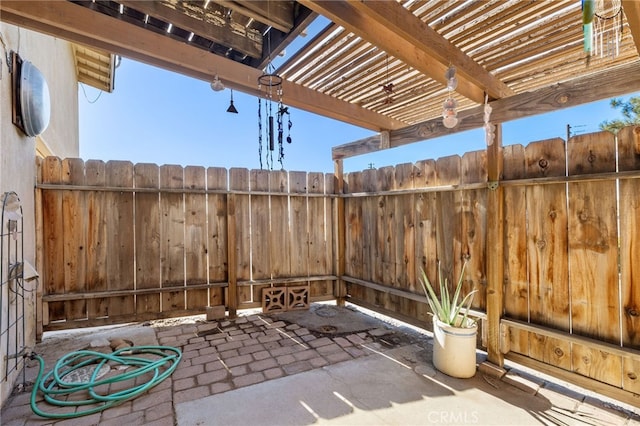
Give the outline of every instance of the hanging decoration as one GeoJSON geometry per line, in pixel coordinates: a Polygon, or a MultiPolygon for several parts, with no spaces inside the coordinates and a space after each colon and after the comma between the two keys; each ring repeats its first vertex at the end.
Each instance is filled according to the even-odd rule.
{"type": "MultiPolygon", "coordinates": [[[[284,153],[284,133],[283,124],[284,116],[287,115],[287,135],[286,140],[288,144],[292,142],[290,134],[292,124],[288,107],[283,104],[283,78],[276,73],[271,61],[271,28],[265,35],[267,38],[267,65],[263,73],[257,79],[259,95],[258,102],[258,149],[260,168],[263,169],[263,143],[267,149],[264,155],[267,169],[273,170],[274,164],[273,153],[275,150],[276,141],[273,134],[277,130],[277,134],[278,152],[277,159],[280,164],[281,169],[283,169],[284,153]],[[263,102],[264,104],[264,124],[263,121],[263,102]],[[275,110],[273,103],[277,104],[275,110]],[[276,124],[278,129],[273,129],[276,124]],[[274,121],[274,111],[275,113],[275,124],[274,121]]],[[[267,8],[269,8],[269,2],[267,2],[267,8]]],[[[269,15],[269,9],[266,14],[269,15]]]]}
{"type": "Polygon", "coordinates": [[[443,104],[443,125],[448,128],[452,128],[456,126],[458,122],[457,113],[456,109],[458,105],[456,100],[453,98],[452,93],[457,87],[458,82],[455,75],[456,71],[455,67],[450,66],[445,73],[445,78],[447,81],[447,86],[448,94],[443,104]]]}
{"type": "Polygon", "coordinates": [[[485,92],[484,115],[484,125],[483,127],[485,131],[485,139],[487,146],[491,146],[493,144],[495,136],[494,130],[494,126],[490,122],[490,116],[492,111],[492,107],[488,104],[488,96],[485,92]]]}
{"type": "Polygon", "coordinates": [[[386,55],[386,83],[382,85],[382,89],[383,93],[385,93],[386,96],[384,102],[383,100],[383,105],[387,105],[392,104],[394,100],[392,96],[393,95],[393,91],[394,85],[392,82],[389,82],[389,72],[388,55],[386,55]]]}
{"type": "Polygon", "coordinates": [[[582,0],[582,14],[583,32],[584,50],[589,56],[592,51],[593,25],[593,20],[595,12],[595,0],[582,0]]]}
{"type": "Polygon", "coordinates": [[[284,105],[282,99],[283,94],[282,87],[282,77],[272,72],[265,72],[258,79],[258,89],[262,96],[258,100],[258,121],[259,137],[258,135],[260,167],[263,168],[263,143],[267,146],[267,151],[264,157],[267,169],[273,170],[274,164],[273,153],[276,149],[276,141],[278,145],[277,159],[283,169],[284,151],[284,141],[290,144],[292,140],[290,133],[293,124],[290,117],[289,108],[284,105]],[[286,140],[284,136],[284,119],[286,115],[287,121],[286,140]],[[263,102],[265,111],[264,122],[262,113],[263,107],[263,102]],[[277,140],[275,135],[277,130],[277,140]],[[274,107],[274,103],[278,104],[274,107]]]}
{"type": "Polygon", "coordinates": [[[618,56],[622,39],[623,28],[622,9],[622,5],[620,0],[595,0],[594,17],[592,23],[592,54],[598,55],[602,58],[607,57],[614,58],[618,56]]]}

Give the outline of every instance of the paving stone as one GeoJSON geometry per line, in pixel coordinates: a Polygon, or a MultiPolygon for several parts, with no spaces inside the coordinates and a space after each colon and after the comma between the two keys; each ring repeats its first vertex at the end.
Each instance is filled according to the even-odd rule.
{"type": "Polygon", "coordinates": [[[282,328],[286,327],[287,324],[283,321],[278,321],[270,324],[269,327],[274,328],[278,327],[282,328]]]}
{"type": "Polygon", "coordinates": [[[243,343],[240,341],[228,341],[230,342],[223,343],[216,346],[216,348],[219,352],[223,352],[228,350],[237,349],[241,347],[243,347],[243,343]]]}
{"type": "Polygon", "coordinates": [[[284,356],[277,357],[276,360],[279,365],[284,365],[289,364],[296,361],[296,358],[292,355],[282,355],[284,356]]]}
{"type": "Polygon", "coordinates": [[[230,340],[238,341],[242,341],[244,342],[248,340],[251,340],[251,337],[247,334],[241,333],[243,334],[239,334],[235,335],[229,337],[230,340]]]}
{"type": "Polygon", "coordinates": [[[307,350],[296,353],[293,354],[296,360],[307,360],[313,358],[317,356],[317,352],[315,350],[309,349],[307,350]]]}
{"type": "Polygon", "coordinates": [[[262,360],[253,362],[249,364],[249,369],[254,372],[259,371],[261,371],[272,368],[279,366],[276,360],[272,358],[262,360]]]}
{"type": "Polygon", "coordinates": [[[200,386],[198,387],[194,387],[177,392],[174,393],[173,400],[174,404],[175,404],[202,398],[211,394],[208,386],[200,386]]]}
{"type": "Polygon", "coordinates": [[[217,321],[213,321],[205,324],[199,324],[197,327],[199,333],[215,330],[219,327],[219,325],[217,321]]]}
{"type": "Polygon", "coordinates": [[[290,324],[285,327],[285,329],[290,330],[297,330],[301,328],[299,325],[294,323],[295,324],[290,324]]]}
{"type": "Polygon", "coordinates": [[[158,419],[167,418],[171,420],[173,425],[173,403],[169,400],[156,405],[151,408],[147,409],[144,414],[145,418],[145,421],[153,421],[158,419]]]}
{"type": "Polygon", "coordinates": [[[306,360],[301,361],[297,361],[293,363],[285,365],[282,367],[286,374],[295,374],[311,370],[313,367],[311,363],[306,360]]]}
{"type": "Polygon", "coordinates": [[[273,368],[263,371],[263,373],[266,379],[269,380],[277,378],[284,376],[284,372],[281,368],[277,367],[278,368],[273,368]]]}
{"type": "Polygon", "coordinates": [[[190,388],[194,386],[196,382],[195,377],[187,377],[178,380],[174,380],[173,386],[175,391],[179,391],[190,388]]]}
{"type": "Polygon", "coordinates": [[[204,371],[204,367],[200,364],[201,365],[195,365],[184,368],[180,368],[183,366],[179,366],[172,375],[173,380],[176,380],[200,374],[204,371]]]}
{"type": "Polygon", "coordinates": [[[201,338],[201,341],[195,343],[191,343],[185,346],[184,346],[182,350],[183,354],[187,353],[191,351],[196,351],[196,352],[200,349],[206,348],[210,346],[210,343],[205,341],[204,338],[201,338]]]}
{"type": "Polygon", "coordinates": [[[240,355],[239,351],[237,349],[234,349],[230,350],[222,352],[219,353],[219,357],[223,359],[224,360],[229,358],[236,357],[240,355]]]}
{"type": "Polygon", "coordinates": [[[326,355],[338,352],[342,352],[344,350],[337,344],[333,343],[331,344],[319,347],[316,349],[318,353],[323,354],[321,355],[326,355]]]}
{"type": "Polygon", "coordinates": [[[244,333],[244,331],[240,329],[236,329],[238,330],[233,330],[229,331],[229,336],[234,337],[238,336],[239,335],[243,335],[244,333]]]}
{"type": "Polygon", "coordinates": [[[236,387],[242,387],[252,385],[258,383],[263,382],[265,379],[264,375],[260,372],[257,372],[249,374],[240,376],[233,379],[233,382],[236,387]]]}
{"type": "Polygon", "coordinates": [[[295,334],[299,336],[309,335],[310,333],[310,331],[306,328],[297,328],[299,329],[295,329],[295,334]]]}
{"type": "Polygon", "coordinates": [[[207,340],[209,341],[211,347],[212,346],[216,346],[227,342],[226,337],[226,335],[217,335],[213,336],[207,336],[207,340]]]}
{"type": "Polygon", "coordinates": [[[253,342],[255,343],[251,345],[243,347],[238,349],[238,353],[241,355],[248,354],[256,353],[257,352],[264,351],[264,346],[261,344],[253,342]]]}
{"type": "Polygon", "coordinates": [[[317,339],[308,342],[309,345],[314,348],[319,348],[317,347],[333,344],[333,342],[330,338],[326,337],[322,337],[322,338],[317,339]]]}
{"type": "Polygon", "coordinates": [[[345,361],[351,359],[351,357],[347,352],[343,351],[340,352],[334,353],[333,353],[326,356],[326,358],[329,362],[334,363],[345,361]]]}
{"type": "Polygon", "coordinates": [[[236,325],[242,324],[246,324],[248,321],[247,317],[240,317],[234,320],[236,325]]]}
{"type": "Polygon", "coordinates": [[[303,341],[305,342],[309,342],[313,341],[317,339],[314,335],[310,334],[306,334],[308,335],[304,335],[300,336],[303,341]]]}
{"type": "Polygon", "coordinates": [[[201,336],[197,336],[199,337],[193,337],[189,339],[189,344],[195,344],[200,343],[205,341],[205,338],[201,336]]]}
{"type": "Polygon", "coordinates": [[[310,364],[315,368],[323,367],[324,366],[329,364],[329,362],[325,359],[321,357],[316,357],[318,358],[313,358],[309,360],[310,364]]]}
{"type": "Polygon", "coordinates": [[[224,380],[226,380],[229,374],[227,370],[221,369],[222,370],[217,370],[210,372],[204,373],[197,376],[197,385],[206,385],[224,380]]]}
{"type": "Polygon", "coordinates": [[[254,358],[249,354],[245,354],[247,355],[241,355],[237,356],[227,359],[224,360],[225,364],[230,368],[240,365],[246,364],[252,362],[254,358]]]}
{"type": "Polygon", "coordinates": [[[343,337],[337,337],[333,339],[335,343],[344,348],[349,347],[353,345],[350,341],[343,337]]]}
{"type": "Polygon", "coordinates": [[[229,369],[230,374],[235,377],[247,374],[248,370],[247,364],[243,364],[229,369]]]}
{"type": "Polygon", "coordinates": [[[208,355],[217,354],[217,351],[215,347],[211,346],[208,347],[204,348],[203,348],[198,351],[201,356],[208,355]]]}
{"type": "Polygon", "coordinates": [[[126,415],[106,420],[104,419],[105,410],[101,419],[100,424],[102,426],[117,426],[128,425],[143,424],[144,420],[144,412],[141,411],[130,413],[126,415]]]}
{"type": "Polygon", "coordinates": [[[191,360],[192,365],[207,364],[218,360],[218,355],[216,354],[209,354],[207,355],[199,356],[192,359],[191,360]]]}
{"type": "Polygon", "coordinates": [[[359,335],[357,334],[347,335],[346,338],[347,340],[356,345],[360,345],[365,343],[366,341],[359,335]]]}
{"type": "Polygon", "coordinates": [[[232,385],[226,382],[218,382],[210,385],[210,392],[212,395],[222,393],[228,391],[232,389],[232,385]]]}
{"type": "Polygon", "coordinates": [[[217,359],[214,361],[210,362],[205,365],[205,371],[209,372],[210,371],[215,371],[220,369],[224,369],[226,370],[225,366],[221,360],[217,359]]]}
{"type": "Polygon", "coordinates": [[[280,343],[278,341],[274,341],[272,342],[268,342],[264,344],[265,349],[270,351],[271,350],[281,347],[280,343]]]}
{"type": "Polygon", "coordinates": [[[145,420],[144,426],[174,426],[174,421],[173,416],[169,417],[164,417],[153,420],[145,420]]]}
{"type": "Polygon", "coordinates": [[[167,388],[160,392],[148,392],[141,395],[132,400],[132,409],[135,411],[141,410],[145,410],[151,407],[157,406],[161,401],[171,401],[172,397],[172,388],[167,388]]]}
{"type": "Polygon", "coordinates": [[[271,335],[266,335],[258,337],[257,339],[259,343],[265,344],[271,342],[276,342],[282,338],[279,334],[269,334],[271,335]]]}
{"type": "Polygon", "coordinates": [[[344,349],[347,352],[354,358],[362,357],[363,356],[367,355],[367,352],[364,351],[358,348],[351,346],[353,347],[348,347],[344,349]]]}
{"type": "Polygon", "coordinates": [[[253,356],[255,360],[259,360],[269,358],[271,357],[271,354],[267,351],[265,350],[257,352],[251,354],[253,356]]]}
{"type": "Polygon", "coordinates": [[[101,418],[103,420],[110,419],[122,416],[129,414],[133,412],[132,404],[123,405],[121,404],[109,408],[103,411],[101,418]]]}
{"type": "Polygon", "coordinates": [[[250,338],[252,339],[256,339],[261,336],[263,336],[266,334],[262,331],[257,331],[249,333],[250,338]]]}
{"type": "Polygon", "coordinates": [[[286,346],[284,347],[279,347],[269,351],[270,355],[274,357],[290,354],[296,351],[290,346],[286,346]]]}

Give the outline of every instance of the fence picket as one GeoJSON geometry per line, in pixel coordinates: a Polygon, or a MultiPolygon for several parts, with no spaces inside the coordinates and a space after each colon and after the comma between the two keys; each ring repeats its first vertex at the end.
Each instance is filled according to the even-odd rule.
{"type": "MultiPolygon", "coordinates": [[[[206,193],[185,193],[185,226],[184,230],[185,240],[185,282],[187,286],[207,283],[207,242],[206,213],[206,193]]],[[[206,171],[204,167],[187,166],[184,170],[184,188],[206,190],[206,171]]],[[[186,309],[204,309],[209,304],[207,288],[197,290],[188,290],[186,294],[186,309]]]]}
{"type": "MultiPolygon", "coordinates": [[[[166,192],[160,192],[160,205],[161,219],[160,223],[161,235],[161,242],[160,246],[162,287],[185,286],[184,263],[184,251],[185,247],[184,240],[184,195],[180,193],[166,192]]],[[[160,189],[183,189],[183,167],[176,165],[161,165],[160,170],[160,189]]],[[[162,293],[161,306],[162,312],[185,309],[185,296],[184,291],[168,291],[162,293]]]]}

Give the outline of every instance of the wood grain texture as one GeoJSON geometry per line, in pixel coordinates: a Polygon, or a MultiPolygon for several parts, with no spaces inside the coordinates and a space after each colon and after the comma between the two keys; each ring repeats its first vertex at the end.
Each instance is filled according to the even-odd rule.
{"type": "MultiPolygon", "coordinates": [[[[87,238],[86,247],[86,261],[87,265],[86,276],[87,290],[96,291],[107,291],[106,280],[107,272],[106,268],[107,238],[106,222],[107,208],[105,204],[105,193],[101,191],[90,191],[86,193],[87,201],[86,207],[87,223],[86,234],[87,238]]],[[[87,186],[104,187],[106,182],[106,166],[103,161],[95,160],[87,160],[85,164],[85,182],[87,186]]],[[[87,300],[88,318],[91,319],[108,316],[108,298],[87,300]]]]}
{"type": "MultiPolygon", "coordinates": [[[[186,193],[184,198],[185,206],[184,232],[185,238],[184,246],[185,256],[185,282],[187,286],[207,283],[207,224],[206,220],[207,204],[207,196],[203,193],[186,193]]],[[[205,167],[187,166],[184,170],[184,189],[206,189],[206,171],[205,167]]],[[[186,290],[186,309],[192,309],[199,308],[203,309],[209,306],[209,296],[207,290],[186,290]]]]}
{"type": "MultiPolygon", "coordinates": [[[[112,191],[105,194],[106,217],[107,281],[107,288],[111,290],[134,289],[134,216],[133,212],[134,206],[133,193],[112,191]]],[[[126,161],[109,161],[106,165],[106,186],[111,187],[120,187],[129,189],[133,187],[133,163],[126,161]]],[[[134,296],[110,297],[108,312],[109,316],[118,316],[131,314],[135,312],[134,301],[134,296]]]]}
{"type": "MultiPolygon", "coordinates": [[[[185,253],[184,230],[185,221],[184,214],[184,193],[160,192],[160,203],[161,221],[160,225],[161,233],[161,268],[162,286],[184,286],[185,282],[184,267],[185,269],[184,258],[185,253]]],[[[184,181],[183,167],[175,165],[161,165],[160,170],[160,189],[182,189],[184,181]]],[[[161,307],[163,311],[181,309],[185,309],[185,291],[170,291],[162,293],[161,307]]]]}
{"type": "MultiPolygon", "coordinates": [[[[207,196],[207,210],[208,214],[207,221],[207,251],[209,272],[209,282],[223,282],[229,280],[228,275],[229,270],[228,265],[228,252],[235,249],[234,245],[229,248],[227,226],[227,212],[228,208],[227,195],[223,194],[209,193],[207,196]]],[[[207,190],[222,190],[226,191],[228,187],[227,176],[227,170],[223,168],[211,167],[207,169],[207,190]]],[[[209,306],[225,305],[224,293],[223,289],[219,288],[209,289],[209,306]]]]}
{"type": "MultiPolygon", "coordinates": [[[[160,197],[159,193],[145,192],[140,191],[135,194],[136,209],[135,213],[136,275],[136,289],[156,288],[160,292],[161,285],[161,230],[160,197]]],[[[134,165],[134,187],[141,189],[159,189],[159,168],[156,164],[144,163],[134,165]]],[[[145,313],[160,312],[160,293],[155,294],[139,295],[136,299],[136,313],[140,314],[145,313]]]]}
{"type": "Polygon", "coordinates": [[[620,274],[621,294],[622,342],[623,346],[636,348],[640,347],[640,250],[638,250],[638,241],[640,241],[640,179],[621,179],[619,183],[620,203],[619,219],[620,223],[620,274]]]}

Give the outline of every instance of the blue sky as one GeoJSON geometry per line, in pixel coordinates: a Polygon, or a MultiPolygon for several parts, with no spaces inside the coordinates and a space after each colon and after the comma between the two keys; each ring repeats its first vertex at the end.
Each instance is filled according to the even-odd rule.
{"type": "MultiPolygon", "coordinates": [[[[210,82],[195,79],[123,58],[116,72],[114,93],[102,93],[88,86],[82,86],[79,91],[80,125],[80,155],[82,159],[121,160],[139,162],[203,166],[260,168],[258,153],[258,99],[235,91],[233,101],[240,114],[226,113],[230,98],[229,88],[219,92],[211,91],[210,82]]],[[[334,166],[331,156],[331,147],[375,135],[372,131],[291,108],[291,144],[285,144],[284,169],[292,171],[333,172],[334,166]]],[[[518,143],[525,145],[530,142],[556,137],[566,138],[567,123],[580,133],[597,131],[602,121],[620,117],[620,113],[610,107],[608,99],[602,101],[510,122],[503,124],[503,145],[518,143]]],[[[479,129],[344,160],[344,168],[346,172],[380,167],[485,149],[484,131],[479,129]]],[[[309,29],[311,34],[324,26],[327,22],[317,21],[309,29]]],[[[287,50],[293,52],[306,40],[298,38],[287,50]]],[[[274,153],[275,168],[281,168],[274,153]]],[[[622,98],[627,99],[635,94],[630,94],[622,98]]]]}

